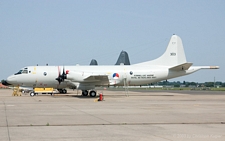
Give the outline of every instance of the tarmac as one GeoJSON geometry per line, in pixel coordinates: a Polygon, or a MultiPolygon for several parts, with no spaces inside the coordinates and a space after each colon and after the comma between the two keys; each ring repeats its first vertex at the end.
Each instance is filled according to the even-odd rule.
{"type": "Polygon", "coordinates": [[[206,91],[204,95],[204,91],[176,91],[129,91],[128,95],[125,91],[102,90],[98,91],[103,93],[104,97],[104,101],[97,101],[97,98],[86,97],[82,96],[75,91],[69,90],[67,95],[40,95],[32,97],[28,94],[20,96],[12,96],[12,90],[6,89],[0,89],[0,141],[52,141],[50,140],[59,141],[191,141],[225,141],[225,92],[206,91]]]}

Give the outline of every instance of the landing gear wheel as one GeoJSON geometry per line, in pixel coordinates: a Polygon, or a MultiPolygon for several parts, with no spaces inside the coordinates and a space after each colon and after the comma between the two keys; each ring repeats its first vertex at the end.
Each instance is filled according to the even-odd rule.
{"type": "Polygon", "coordinates": [[[88,95],[88,91],[87,90],[83,90],[82,93],[83,96],[87,96],[88,95]]]}
{"type": "Polygon", "coordinates": [[[58,90],[60,94],[66,94],[67,92],[67,90],[65,89],[56,89],[58,90]]]}
{"type": "Polygon", "coordinates": [[[65,90],[64,88],[62,91],[63,94],[66,94],[67,92],[66,88],[65,90]]]}
{"type": "Polygon", "coordinates": [[[30,92],[30,96],[33,96],[31,97],[35,96],[35,93],[34,92],[30,92]]]}
{"type": "Polygon", "coordinates": [[[91,96],[89,97],[96,97],[96,91],[92,91],[94,90],[90,91],[89,95],[91,96]]]}
{"type": "Polygon", "coordinates": [[[56,89],[60,92],[58,93],[62,93],[62,89],[56,89]]]}

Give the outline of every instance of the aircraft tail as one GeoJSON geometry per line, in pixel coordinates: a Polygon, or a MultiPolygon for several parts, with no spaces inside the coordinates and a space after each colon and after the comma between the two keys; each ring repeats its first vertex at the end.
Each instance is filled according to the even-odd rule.
{"type": "MultiPolygon", "coordinates": [[[[151,65],[164,66],[168,66],[172,67],[182,65],[180,64],[185,64],[187,63],[185,54],[181,38],[179,36],[175,35],[174,34],[171,38],[166,50],[163,55],[158,58],[154,60],[141,63],[135,65],[151,65]]],[[[188,68],[190,67],[190,63],[187,64],[188,68]]]]}
{"type": "Polygon", "coordinates": [[[98,65],[97,61],[94,59],[92,59],[90,63],[90,65],[98,65]]]}
{"type": "Polygon", "coordinates": [[[125,65],[130,65],[129,57],[127,52],[125,51],[121,51],[121,52],[117,61],[115,65],[120,65],[122,63],[125,65]]]}

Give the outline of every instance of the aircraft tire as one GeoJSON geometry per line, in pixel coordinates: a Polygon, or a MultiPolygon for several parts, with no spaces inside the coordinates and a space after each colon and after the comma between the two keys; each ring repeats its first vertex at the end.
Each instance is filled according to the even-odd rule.
{"type": "Polygon", "coordinates": [[[36,95],[35,94],[32,90],[32,92],[30,92],[30,96],[32,97],[36,95]]]}
{"type": "Polygon", "coordinates": [[[62,93],[65,94],[67,93],[67,90],[66,89],[62,89],[62,93]]]}
{"type": "Polygon", "coordinates": [[[84,96],[88,96],[88,91],[86,90],[82,90],[82,95],[84,96]]]}
{"type": "Polygon", "coordinates": [[[63,89],[57,89],[61,95],[63,93],[63,89]]]}
{"type": "Polygon", "coordinates": [[[90,97],[96,97],[96,91],[90,91],[90,94],[89,92],[90,97]]]}

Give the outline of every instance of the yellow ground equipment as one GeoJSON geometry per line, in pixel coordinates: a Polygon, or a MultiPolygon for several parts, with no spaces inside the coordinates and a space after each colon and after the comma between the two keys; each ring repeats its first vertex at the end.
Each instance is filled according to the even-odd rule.
{"type": "Polygon", "coordinates": [[[12,96],[22,96],[21,92],[19,88],[20,87],[15,87],[13,88],[13,92],[12,96]]]}
{"type": "Polygon", "coordinates": [[[30,92],[30,96],[34,96],[38,94],[38,93],[47,94],[51,94],[51,96],[54,92],[54,89],[52,88],[34,88],[34,91],[30,92]]]}

